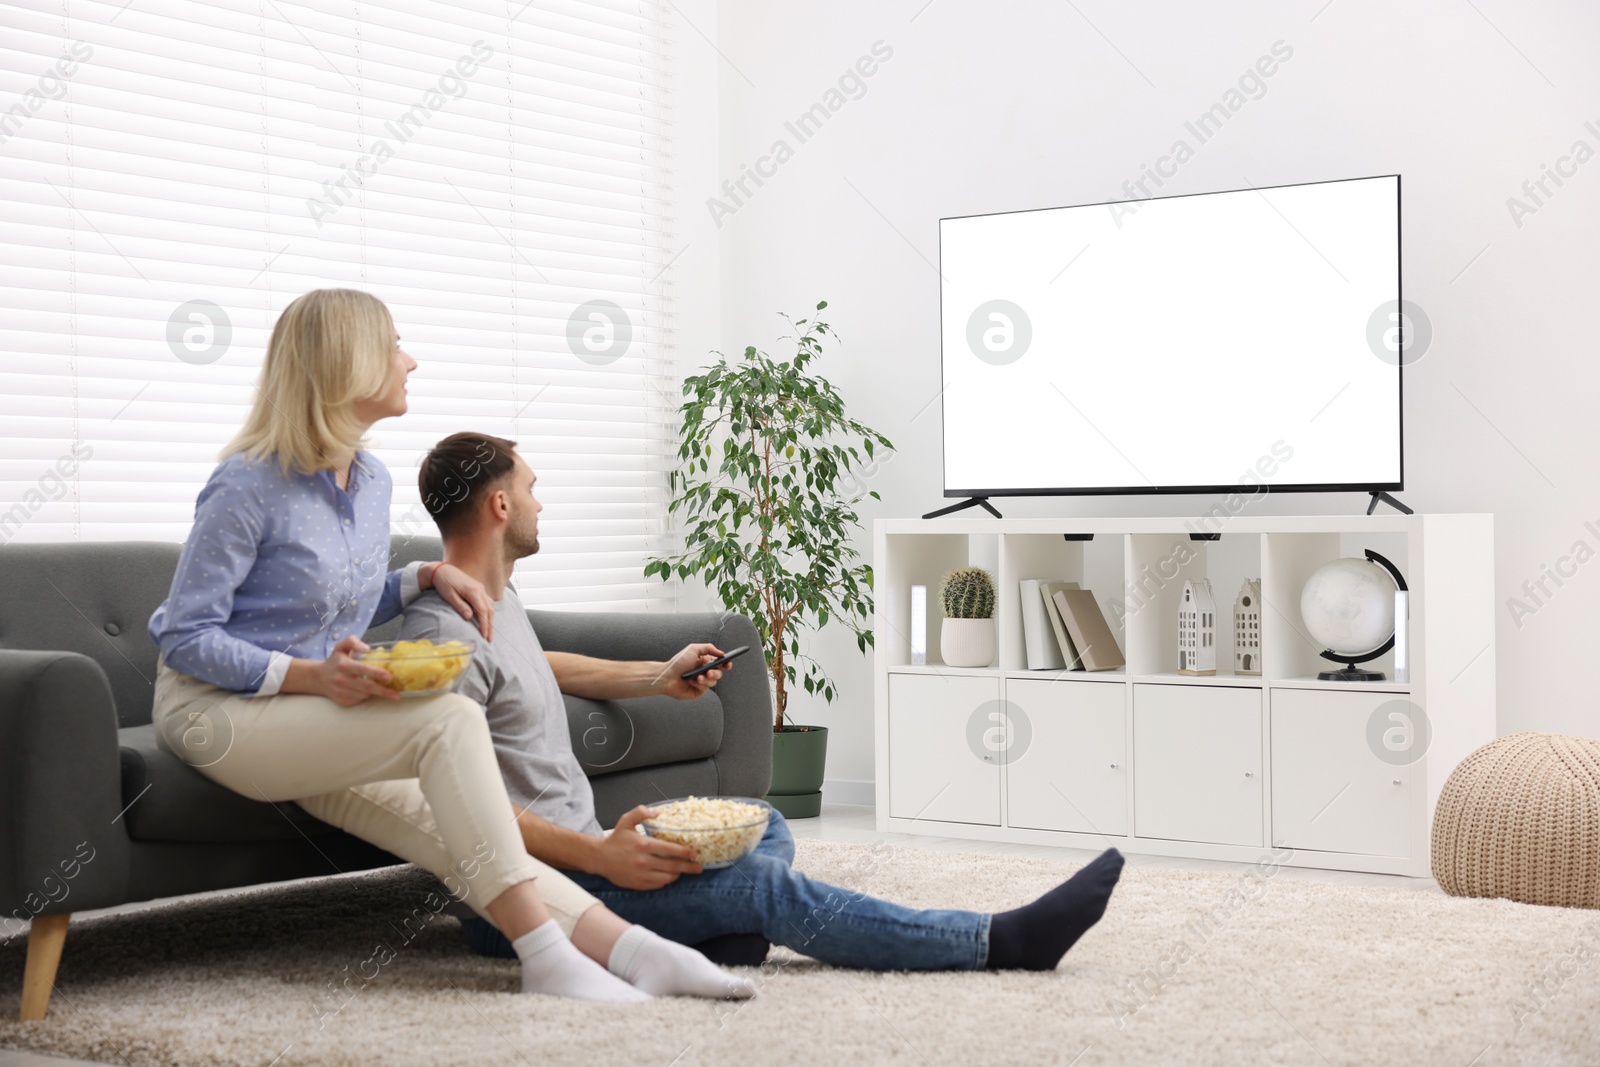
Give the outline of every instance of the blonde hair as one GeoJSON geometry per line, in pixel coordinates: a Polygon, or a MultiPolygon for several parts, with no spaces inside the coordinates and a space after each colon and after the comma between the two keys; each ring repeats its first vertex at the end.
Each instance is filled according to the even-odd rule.
{"type": "Polygon", "coordinates": [[[335,467],[337,461],[365,445],[365,427],[354,412],[355,401],[379,394],[390,375],[394,359],[394,327],[391,314],[381,301],[367,292],[349,289],[323,289],[307,292],[290,303],[277,319],[270,338],[253,405],[244,426],[222,451],[221,458],[238,452],[257,459],[276,457],[286,476],[292,468],[308,474],[335,467]]]}

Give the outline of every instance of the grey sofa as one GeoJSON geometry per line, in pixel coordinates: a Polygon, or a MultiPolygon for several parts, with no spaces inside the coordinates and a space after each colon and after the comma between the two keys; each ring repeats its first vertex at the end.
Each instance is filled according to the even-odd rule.
{"type": "MultiPolygon", "coordinates": [[[[155,898],[399,864],[397,858],[316,820],[293,803],[267,804],[222,789],[159,746],[150,722],[157,651],[146,630],[149,617],[168,592],[181,546],[172,543],[124,542],[0,546],[0,925],[11,934],[32,918],[21,1017],[44,1016],[71,913],[155,898]]],[[[566,710],[576,752],[593,780],[598,818],[606,826],[635,804],[693,793],[764,796],[771,774],[770,694],[759,670],[733,670],[707,696],[688,702],[660,696],[601,702],[567,696],[566,710]]],[[[749,618],[711,613],[585,613],[532,610],[528,613],[545,648],[615,659],[662,659],[693,641],[713,641],[723,648],[759,642],[749,618]]],[[[437,538],[395,538],[391,565],[441,557],[437,538]]],[[[368,640],[393,638],[399,620],[370,631],[368,640]]]]}

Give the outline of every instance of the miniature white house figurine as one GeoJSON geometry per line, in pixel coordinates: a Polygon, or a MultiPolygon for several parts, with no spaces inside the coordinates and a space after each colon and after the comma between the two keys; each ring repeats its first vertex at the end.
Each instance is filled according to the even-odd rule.
{"type": "Polygon", "coordinates": [[[1179,673],[1189,675],[1216,675],[1215,606],[1209,579],[1201,579],[1197,582],[1186,580],[1183,587],[1179,615],[1178,649],[1179,657],[1179,673]]]}
{"type": "Polygon", "coordinates": [[[1261,665],[1260,629],[1261,579],[1245,579],[1234,606],[1235,652],[1235,675],[1258,675],[1262,674],[1261,665]]]}

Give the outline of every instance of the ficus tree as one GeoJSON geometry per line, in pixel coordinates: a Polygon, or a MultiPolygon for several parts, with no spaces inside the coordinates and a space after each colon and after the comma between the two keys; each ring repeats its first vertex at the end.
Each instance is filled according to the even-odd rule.
{"type": "Polygon", "coordinates": [[[798,682],[832,703],[837,689],[821,664],[800,650],[799,633],[838,620],[852,629],[862,653],[873,641],[871,564],[851,562],[859,556],[850,539],[861,523],[852,505],[860,499],[858,466],[874,464],[877,449],[893,450],[889,439],[845,415],[841,399],[831,383],[809,371],[833,329],[819,318],[795,320],[784,314],[794,332],[795,353],[789,360],[777,360],[751,345],[737,361],[726,356],[684,379],[678,469],[670,472],[671,513],[682,513],[683,551],[646,561],[645,575],[696,577],[716,589],[726,609],[751,617],[760,634],[767,668],[776,686],[775,731],[783,730],[790,686],[798,682]]]}

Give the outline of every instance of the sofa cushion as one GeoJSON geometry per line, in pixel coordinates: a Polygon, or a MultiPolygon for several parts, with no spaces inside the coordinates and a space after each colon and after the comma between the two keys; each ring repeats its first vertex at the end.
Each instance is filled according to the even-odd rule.
{"type": "Polygon", "coordinates": [[[249,799],[215,783],[161,746],[152,725],[119,729],[118,733],[122,795],[128,834],[136,840],[183,842],[232,842],[296,840],[333,832],[332,828],[292,803],[270,803],[249,799]]]}
{"type": "Polygon", "coordinates": [[[693,761],[646,767],[607,775],[593,782],[596,818],[603,828],[613,828],[620,817],[635,806],[688,795],[714,796],[720,793],[718,769],[713,759],[702,759],[693,761]]]}
{"type": "Polygon", "coordinates": [[[581,765],[590,778],[629,769],[701,759],[715,756],[722,744],[724,714],[722,704],[714,690],[694,700],[681,700],[661,695],[600,701],[569,695],[564,696],[573,748],[581,765]]]}
{"type": "Polygon", "coordinates": [[[79,652],[98,662],[108,677],[120,726],[149,724],[158,651],[148,634],[149,617],[167,595],[182,546],[151,542],[70,543],[6,544],[0,554],[5,581],[0,584],[0,648],[79,652]]]}

